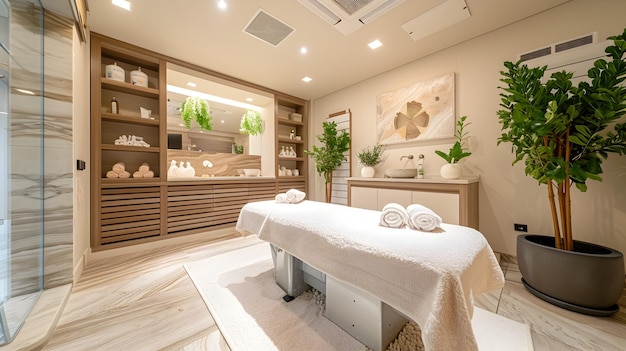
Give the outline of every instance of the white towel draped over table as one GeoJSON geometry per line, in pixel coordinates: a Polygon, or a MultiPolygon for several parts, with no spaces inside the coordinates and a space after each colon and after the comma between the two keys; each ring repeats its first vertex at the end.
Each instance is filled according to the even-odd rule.
{"type": "Polygon", "coordinates": [[[381,212],[311,201],[305,201],[292,206],[285,206],[271,200],[246,204],[241,211],[236,227],[239,232],[258,234],[260,238],[281,248],[317,269],[335,278],[367,291],[412,319],[420,325],[426,350],[478,350],[471,324],[473,309],[473,295],[500,288],[504,285],[504,277],[493,252],[481,233],[471,228],[447,224],[441,224],[442,232],[436,235],[415,231],[407,227],[399,229],[379,226],[381,212]]]}

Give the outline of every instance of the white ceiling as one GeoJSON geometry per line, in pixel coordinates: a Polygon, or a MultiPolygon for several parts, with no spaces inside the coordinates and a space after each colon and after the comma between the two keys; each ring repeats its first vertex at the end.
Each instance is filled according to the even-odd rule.
{"type": "Polygon", "coordinates": [[[216,0],[132,0],[132,13],[113,6],[110,0],[93,0],[88,2],[89,8],[88,24],[92,31],[105,35],[272,89],[306,99],[315,99],[422,57],[559,5],[570,0],[465,0],[472,17],[415,41],[400,27],[405,23],[445,2],[444,0],[407,0],[375,20],[346,36],[296,0],[227,0],[228,8],[224,11],[218,9],[216,0]],[[242,31],[259,8],[292,27],[295,31],[275,47],[242,31]],[[373,52],[366,44],[378,38],[384,45],[373,52]],[[308,54],[302,55],[299,51],[302,46],[308,47],[308,54]],[[304,75],[314,79],[309,83],[301,82],[304,75]]]}

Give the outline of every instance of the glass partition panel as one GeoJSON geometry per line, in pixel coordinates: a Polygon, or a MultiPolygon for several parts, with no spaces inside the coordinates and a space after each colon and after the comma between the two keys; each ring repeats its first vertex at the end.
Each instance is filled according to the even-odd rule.
{"type": "Polygon", "coordinates": [[[39,1],[13,0],[0,0],[0,345],[12,342],[42,290],[43,264],[43,166],[43,94],[43,11],[39,1]]]}

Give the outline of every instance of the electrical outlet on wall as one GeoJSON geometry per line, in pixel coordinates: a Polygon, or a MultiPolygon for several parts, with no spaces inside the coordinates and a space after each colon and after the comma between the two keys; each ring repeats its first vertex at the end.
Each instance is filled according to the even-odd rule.
{"type": "Polygon", "coordinates": [[[528,228],[526,224],[516,224],[518,223],[514,224],[514,230],[517,231],[524,232],[528,232],[528,228]]]}

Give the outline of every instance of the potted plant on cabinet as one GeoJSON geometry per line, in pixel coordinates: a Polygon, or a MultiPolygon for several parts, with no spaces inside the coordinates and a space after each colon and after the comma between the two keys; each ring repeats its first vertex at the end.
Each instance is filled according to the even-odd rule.
{"type": "Polygon", "coordinates": [[[382,155],[384,151],[384,145],[377,144],[370,150],[369,146],[357,153],[357,157],[360,163],[363,167],[361,170],[361,176],[370,178],[374,176],[375,172],[374,167],[384,161],[382,155]]]}
{"type": "Polygon", "coordinates": [[[240,124],[240,133],[249,135],[253,136],[261,134],[263,129],[263,125],[261,116],[259,112],[251,110],[246,110],[245,114],[242,117],[240,124]]]}
{"type": "Polygon", "coordinates": [[[341,166],[342,161],[346,160],[344,153],[350,149],[350,135],[345,131],[338,132],[336,122],[323,122],[323,134],[316,137],[324,145],[320,147],[313,145],[313,151],[305,150],[304,152],[315,160],[317,173],[324,177],[325,185],[325,201],[330,203],[332,192],[332,172],[341,166]]]}
{"type": "Polygon", "coordinates": [[[458,162],[462,159],[471,155],[471,152],[465,150],[465,141],[468,134],[465,130],[465,127],[472,123],[465,123],[467,116],[462,116],[456,123],[455,139],[457,139],[447,154],[442,151],[438,150],[434,152],[448,163],[441,167],[440,173],[443,178],[452,179],[459,179],[462,173],[462,170],[458,162]]]}
{"type": "Polygon", "coordinates": [[[209,106],[207,101],[199,97],[188,96],[181,104],[181,118],[188,129],[191,129],[191,123],[195,120],[202,130],[211,131],[212,129],[212,117],[210,114],[209,106]]]}
{"type": "Polygon", "coordinates": [[[506,70],[501,72],[504,87],[500,87],[501,105],[498,116],[503,132],[497,143],[511,143],[515,158],[513,163],[524,161],[526,174],[547,186],[549,204],[552,217],[554,236],[520,235],[517,240],[517,257],[524,284],[531,293],[558,306],[586,314],[605,316],[616,312],[619,308],[616,303],[624,290],[624,259],[620,252],[604,246],[573,240],[572,214],[570,192],[573,186],[583,192],[587,190],[586,181],[590,179],[601,181],[602,161],[611,153],[626,154],[626,124],[615,123],[626,113],[626,63],[623,56],[626,51],[626,28],[621,35],[610,37],[613,43],[605,49],[609,60],[598,59],[587,73],[588,80],[575,85],[571,81],[573,74],[563,71],[553,73],[545,83],[541,81],[547,67],[531,68],[519,63],[505,62],[506,70]]]}

